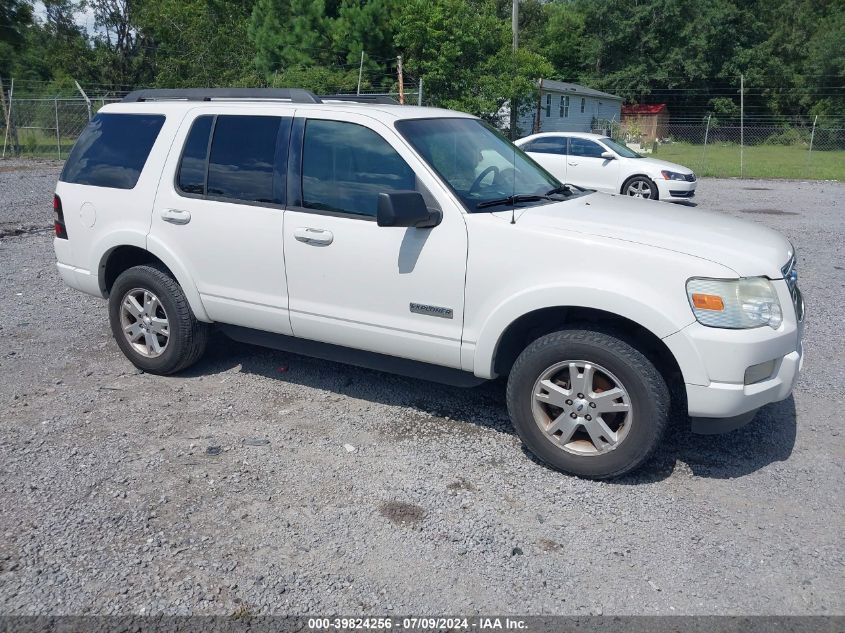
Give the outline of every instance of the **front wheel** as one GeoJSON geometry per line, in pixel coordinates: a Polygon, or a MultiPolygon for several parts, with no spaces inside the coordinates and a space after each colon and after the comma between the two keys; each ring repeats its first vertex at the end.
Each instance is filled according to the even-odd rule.
{"type": "Polygon", "coordinates": [[[641,352],[613,334],[593,330],[581,329],[559,331],[539,338],[525,349],[514,364],[507,384],[507,401],[509,413],[518,435],[533,454],[556,469],[580,476],[596,479],[616,477],[635,469],[648,459],[660,441],[668,419],[670,395],[666,383],[656,368],[641,352]]]}
{"type": "Polygon", "coordinates": [[[644,176],[638,176],[630,179],[623,185],[622,193],[628,196],[656,200],[660,197],[658,191],[656,184],[651,180],[644,176]]]}
{"type": "Polygon", "coordinates": [[[166,269],[155,265],[142,265],[128,269],[119,275],[110,291],[109,304],[110,325],[116,341],[126,357],[137,367],[149,373],[165,375],[176,373],[197,361],[204,352],[208,338],[209,325],[196,319],[184,293],[179,285],[166,269]]]}

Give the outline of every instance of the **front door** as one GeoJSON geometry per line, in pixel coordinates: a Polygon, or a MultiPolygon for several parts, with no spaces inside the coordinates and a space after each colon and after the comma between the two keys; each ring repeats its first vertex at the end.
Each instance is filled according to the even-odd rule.
{"type": "Polygon", "coordinates": [[[199,108],[186,117],[167,163],[155,203],[149,237],[180,260],[195,282],[205,309],[212,320],[290,335],[282,237],[286,159],[293,110],[282,111],[278,108],[257,108],[248,115],[226,114],[226,106],[199,108]]]}
{"type": "Polygon", "coordinates": [[[569,150],[567,158],[567,181],[580,186],[610,193],[619,193],[616,189],[619,167],[619,160],[602,158],[601,154],[608,151],[604,147],[589,139],[574,137],[569,138],[569,150]]]}
{"type": "Polygon", "coordinates": [[[292,328],[295,336],[329,343],[459,368],[467,249],[466,227],[457,205],[392,129],[360,114],[325,112],[317,118],[296,118],[292,131],[288,189],[288,207],[285,212],[284,243],[292,328]],[[375,220],[379,192],[419,190],[430,205],[443,211],[443,222],[431,229],[379,227],[375,220]]]}

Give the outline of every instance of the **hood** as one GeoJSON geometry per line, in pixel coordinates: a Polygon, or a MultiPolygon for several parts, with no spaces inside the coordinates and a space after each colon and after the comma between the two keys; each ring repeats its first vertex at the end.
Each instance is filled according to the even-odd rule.
{"type": "Polygon", "coordinates": [[[691,169],[682,165],[655,158],[647,157],[636,159],[629,159],[635,161],[637,165],[647,165],[647,169],[653,174],[658,175],[660,171],[665,170],[672,171],[684,174],[688,174],[693,173],[691,169]]]}
{"type": "Polygon", "coordinates": [[[782,278],[781,268],[791,258],[793,251],[791,243],[780,233],[755,222],[738,219],[722,213],[612,194],[592,193],[573,200],[527,208],[518,213],[517,225],[579,233],[627,241],[681,253],[711,261],[730,268],[740,276],[767,276],[771,278],[782,278]]]}

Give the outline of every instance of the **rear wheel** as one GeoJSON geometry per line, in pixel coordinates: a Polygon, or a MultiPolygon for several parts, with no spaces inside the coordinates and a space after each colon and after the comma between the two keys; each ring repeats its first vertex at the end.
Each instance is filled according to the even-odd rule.
{"type": "Polygon", "coordinates": [[[656,184],[651,180],[644,176],[635,176],[626,181],[622,188],[622,193],[628,196],[656,200],[660,197],[658,191],[656,184]]]}
{"type": "Polygon", "coordinates": [[[509,413],[520,438],[532,453],[556,469],[576,475],[598,479],[619,476],[636,468],[646,461],[659,443],[668,419],[669,391],[660,373],[642,353],[612,333],[584,329],[555,332],[536,340],[524,350],[515,363],[508,380],[507,395],[509,413]]]}
{"type": "Polygon", "coordinates": [[[126,356],[133,364],[146,372],[165,375],[175,373],[195,363],[204,352],[208,337],[208,325],[196,319],[180,286],[164,268],[153,265],[143,265],[128,269],[119,275],[110,291],[109,304],[110,323],[116,342],[126,356]]]}

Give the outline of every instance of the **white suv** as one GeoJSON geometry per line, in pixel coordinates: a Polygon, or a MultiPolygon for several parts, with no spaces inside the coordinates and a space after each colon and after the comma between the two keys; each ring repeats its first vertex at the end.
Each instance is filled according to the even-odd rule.
{"type": "Polygon", "coordinates": [[[140,91],[102,109],[76,143],[56,187],[55,248],[60,274],[71,287],[107,299],[114,339],[131,362],[149,373],[172,374],[201,357],[213,323],[235,339],[464,386],[507,375],[507,407],[520,438],[538,457],[560,470],[592,478],[616,477],[643,463],[661,439],[672,401],[692,417],[694,430],[711,434],[745,424],[760,406],[788,397],[798,376],[802,357],[803,303],[796,284],[794,251],[786,238],[763,226],[715,214],[566,187],[476,117],[440,109],[322,101],[302,90],[198,90],[140,91]]]}

